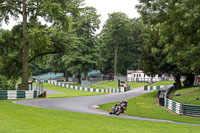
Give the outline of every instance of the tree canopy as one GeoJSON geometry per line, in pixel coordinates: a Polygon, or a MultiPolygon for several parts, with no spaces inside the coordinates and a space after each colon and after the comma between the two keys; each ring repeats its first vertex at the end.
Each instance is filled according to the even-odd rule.
{"type": "Polygon", "coordinates": [[[105,70],[109,70],[110,68],[114,68],[114,74],[120,74],[125,75],[128,68],[129,69],[134,70],[138,69],[139,65],[139,58],[140,52],[139,48],[143,45],[143,37],[141,37],[145,35],[144,27],[141,20],[137,19],[132,19],[128,18],[126,14],[120,12],[116,12],[109,15],[109,17],[104,26],[102,31],[100,35],[100,43],[102,51],[102,55],[106,60],[104,68],[105,70]]]}
{"type": "Polygon", "coordinates": [[[74,19],[74,23],[72,24],[73,30],[74,28],[73,33],[76,37],[76,41],[71,48],[68,53],[66,53],[63,57],[63,59],[68,70],[72,72],[73,73],[78,75],[79,83],[80,81],[80,77],[82,72],[84,72],[85,78],[86,80],[88,71],[92,70],[96,68],[97,68],[98,64],[101,60],[98,49],[96,43],[96,39],[95,32],[99,27],[100,22],[99,18],[100,16],[96,14],[96,9],[92,7],[86,7],[80,11],[80,16],[74,19]]]}
{"type": "MultiPolygon", "coordinates": [[[[68,31],[70,27],[70,20],[71,16],[75,16],[78,14],[80,6],[82,5],[83,0],[47,0],[43,1],[37,0],[24,0],[20,1],[6,0],[0,0],[0,22],[4,21],[8,23],[11,17],[15,19],[21,20],[22,23],[14,27],[11,33],[9,33],[13,40],[7,40],[10,42],[1,41],[0,46],[12,50],[16,50],[16,52],[12,52],[20,57],[21,57],[22,73],[22,83],[27,83],[29,76],[29,63],[38,57],[48,54],[57,53],[61,52],[65,49],[64,44],[66,47],[67,43],[59,42],[56,38],[60,36],[62,30],[64,31],[68,31]],[[45,24],[41,24],[41,20],[50,23],[51,25],[50,27],[45,24]]],[[[1,35],[1,40],[8,39],[7,37],[3,38],[1,35]]]]}
{"type": "MultiPolygon", "coordinates": [[[[150,72],[154,72],[161,73],[169,73],[173,74],[176,78],[176,80],[180,79],[180,75],[183,75],[191,77],[191,73],[192,74],[198,75],[200,67],[199,66],[199,52],[197,52],[200,46],[199,33],[200,24],[198,23],[200,18],[199,14],[200,4],[199,0],[163,0],[159,1],[149,0],[140,0],[140,5],[138,6],[138,10],[141,14],[144,22],[147,26],[152,32],[150,32],[148,40],[144,49],[148,50],[150,57],[149,57],[152,62],[151,67],[148,67],[150,72]],[[147,45],[153,44],[155,44],[148,47],[147,45]],[[157,68],[151,70],[152,67],[157,68]]],[[[146,50],[143,50],[143,58],[147,59],[148,54],[145,55],[146,50]]],[[[143,60],[143,62],[148,64],[148,60],[143,60]]],[[[177,85],[178,83],[180,87],[180,81],[177,81],[177,85]]],[[[190,84],[193,82],[190,80],[190,84]]]]}

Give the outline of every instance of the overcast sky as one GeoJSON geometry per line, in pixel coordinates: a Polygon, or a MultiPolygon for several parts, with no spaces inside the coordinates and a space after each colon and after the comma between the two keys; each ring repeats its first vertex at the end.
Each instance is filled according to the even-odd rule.
{"type": "Polygon", "coordinates": [[[141,16],[138,14],[136,9],[135,8],[136,5],[139,4],[138,0],[85,0],[86,5],[88,6],[92,6],[96,8],[97,9],[97,13],[101,15],[102,17],[101,16],[102,21],[105,21],[108,17],[108,15],[109,13],[118,12],[120,11],[127,14],[130,18],[137,17],[141,16]]]}
{"type": "MultiPolygon", "coordinates": [[[[133,18],[141,16],[136,12],[135,6],[139,3],[138,0],[85,0],[86,6],[92,6],[96,8],[99,15],[101,15],[101,27],[100,25],[101,29],[104,23],[108,18],[108,14],[110,14],[114,12],[122,12],[127,14],[129,18],[133,18]]],[[[2,28],[6,29],[10,29],[16,24],[15,20],[13,23],[13,21],[8,25],[3,24],[2,28]]]]}

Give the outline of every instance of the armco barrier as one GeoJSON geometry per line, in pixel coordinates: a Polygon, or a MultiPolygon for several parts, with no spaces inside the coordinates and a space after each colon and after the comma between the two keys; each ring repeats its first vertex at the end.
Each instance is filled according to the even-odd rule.
{"type": "Polygon", "coordinates": [[[174,112],[175,113],[179,114],[183,114],[182,105],[182,104],[177,102],[170,99],[165,98],[165,103],[164,104],[165,108],[166,108],[174,112]]]}
{"type": "Polygon", "coordinates": [[[160,90],[160,88],[164,88],[165,86],[166,85],[162,85],[158,86],[144,86],[144,90],[160,90]]]}
{"type": "Polygon", "coordinates": [[[183,113],[184,115],[193,116],[200,116],[200,106],[196,105],[183,104],[183,113]]]}
{"type": "Polygon", "coordinates": [[[124,92],[128,91],[128,89],[126,90],[125,91],[123,87],[122,87],[118,89],[102,89],[92,88],[80,87],[67,84],[61,83],[58,82],[54,80],[55,81],[49,80],[48,79],[48,83],[53,84],[55,85],[64,87],[73,89],[78,90],[85,91],[94,92],[109,93],[113,93],[124,92]]]}
{"type": "Polygon", "coordinates": [[[0,100],[14,99],[25,98],[36,98],[38,94],[38,92],[36,91],[32,91],[18,90],[1,90],[0,93],[0,100]]]}
{"type": "Polygon", "coordinates": [[[164,95],[163,96],[165,97],[161,98],[159,96],[159,101],[160,102],[158,103],[163,102],[163,101],[160,101],[160,100],[164,100],[164,102],[164,104],[161,104],[166,108],[177,114],[181,115],[194,116],[198,116],[199,118],[200,114],[200,106],[196,105],[183,104],[172,100],[167,98],[169,94],[173,89],[173,86],[144,86],[144,90],[155,90],[164,91],[164,95]],[[163,90],[161,89],[164,88],[163,90]]]}

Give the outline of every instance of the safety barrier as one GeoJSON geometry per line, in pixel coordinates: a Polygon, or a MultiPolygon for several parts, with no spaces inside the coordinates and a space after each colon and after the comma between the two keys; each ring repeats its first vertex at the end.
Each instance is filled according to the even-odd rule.
{"type": "Polygon", "coordinates": [[[164,107],[172,111],[177,114],[183,114],[182,105],[182,104],[167,98],[165,98],[164,102],[165,100],[164,107]]]}
{"type": "Polygon", "coordinates": [[[122,87],[121,87],[117,89],[100,89],[94,88],[80,87],[67,84],[63,83],[60,83],[54,80],[55,81],[49,80],[48,79],[48,83],[53,84],[55,85],[64,87],[73,89],[78,90],[92,92],[97,92],[108,93],[112,93],[125,92],[129,90],[130,89],[126,89],[126,90],[122,87]]]}
{"type": "Polygon", "coordinates": [[[144,90],[160,90],[160,89],[165,87],[165,85],[161,85],[159,86],[144,86],[144,90]]]}
{"type": "Polygon", "coordinates": [[[200,116],[200,106],[196,105],[183,104],[183,113],[184,115],[193,116],[200,116]]]}
{"type": "Polygon", "coordinates": [[[36,98],[38,94],[38,92],[36,91],[32,91],[18,90],[1,90],[0,93],[0,100],[14,99],[25,98],[36,98]]]}
{"type": "Polygon", "coordinates": [[[183,104],[170,99],[168,99],[169,94],[173,89],[173,87],[171,86],[165,86],[165,89],[162,89],[162,88],[158,91],[159,103],[162,107],[163,106],[168,109],[175,113],[180,115],[195,116],[200,116],[200,106],[197,105],[183,104]]]}
{"type": "Polygon", "coordinates": [[[200,114],[200,106],[196,105],[184,104],[179,103],[170,99],[165,98],[165,105],[164,103],[165,108],[166,108],[178,114],[182,115],[193,116],[198,116],[199,118],[200,114]]]}

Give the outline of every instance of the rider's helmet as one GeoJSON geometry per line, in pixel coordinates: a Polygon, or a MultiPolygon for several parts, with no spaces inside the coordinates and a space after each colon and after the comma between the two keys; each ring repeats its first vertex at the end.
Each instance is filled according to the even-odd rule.
{"type": "Polygon", "coordinates": [[[127,103],[128,103],[127,99],[124,99],[124,102],[127,103]]]}

